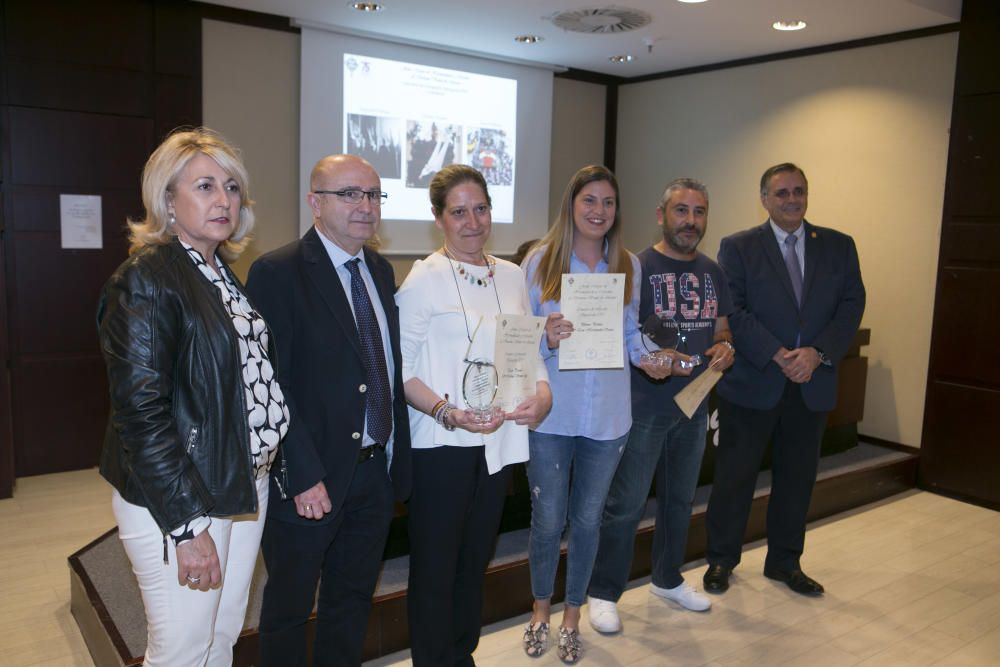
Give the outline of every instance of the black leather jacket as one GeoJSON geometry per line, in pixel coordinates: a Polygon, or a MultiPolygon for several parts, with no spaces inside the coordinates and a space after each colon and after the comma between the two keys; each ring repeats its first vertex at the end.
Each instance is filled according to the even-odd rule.
{"type": "MultiPolygon", "coordinates": [[[[97,310],[98,333],[107,368],[111,398],[111,410],[100,462],[100,472],[128,502],[147,508],[165,533],[203,514],[225,516],[257,512],[257,500],[249,442],[249,429],[237,336],[216,287],[196,268],[177,239],[166,245],[147,248],[124,262],[104,286],[97,310]]],[[[273,338],[269,337],[269,359],[276,366],[273,338]]]]}

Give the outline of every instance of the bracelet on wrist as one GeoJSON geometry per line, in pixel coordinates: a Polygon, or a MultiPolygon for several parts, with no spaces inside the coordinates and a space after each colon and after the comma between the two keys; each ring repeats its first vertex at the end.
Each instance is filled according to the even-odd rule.
{"type": "Polygon", "coordinates": [[[457,407],[453,404],[449,403],[441,410],[441,416],[440,425],[448,431],[455,431],[456,426],[448,423],[448,418],[457,407]]]}

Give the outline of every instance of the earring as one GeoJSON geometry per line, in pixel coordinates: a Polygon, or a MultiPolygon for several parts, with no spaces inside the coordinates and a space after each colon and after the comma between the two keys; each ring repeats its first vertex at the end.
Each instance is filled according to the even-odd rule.
{"type": "Polygon", "coordinates": [[[168,220],[168,224],[172,226],[176,223],[176,219],[174,214],[170,212],[168,220]]]}

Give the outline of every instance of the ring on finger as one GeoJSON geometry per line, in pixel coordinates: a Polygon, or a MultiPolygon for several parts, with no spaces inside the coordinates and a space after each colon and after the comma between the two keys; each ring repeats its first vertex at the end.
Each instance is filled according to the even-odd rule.
{"type": "Polygon", "coordinates": [[[196,585],[200,583],[201,579],[200,577],[193,577],[189,574],[185,575],[185,577],[188,582],[196,585]]]}

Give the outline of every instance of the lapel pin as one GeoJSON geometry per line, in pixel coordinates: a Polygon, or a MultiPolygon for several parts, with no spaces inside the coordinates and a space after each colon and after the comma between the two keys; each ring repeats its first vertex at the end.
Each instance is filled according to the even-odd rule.
{"type": "Polygon", "coordinates": [[[817,234],[814,230],[812,233],[811,231],[811,238],[817,238],[817,234]]]}

